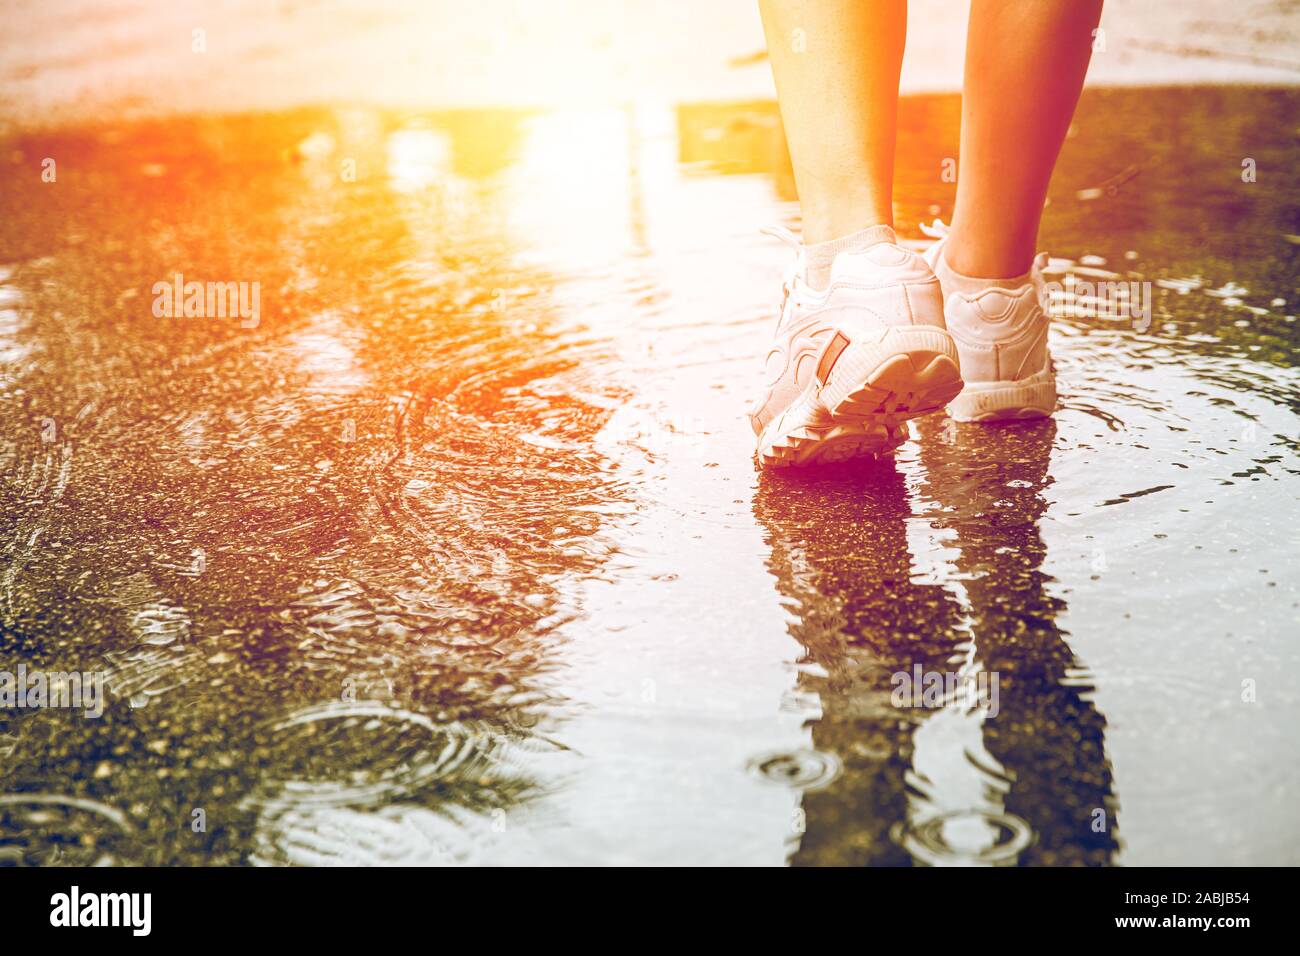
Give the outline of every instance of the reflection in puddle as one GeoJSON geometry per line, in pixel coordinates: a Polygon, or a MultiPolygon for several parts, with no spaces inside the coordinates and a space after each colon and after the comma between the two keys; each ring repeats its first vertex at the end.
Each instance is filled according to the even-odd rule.
{"type": "Polygon", "coordinates": [[[840,773],[839,759],[833,754],[806,750],[802,751],[779,753],[752,759],[750,763],[750,769],[764,779],[800,790],[817,790],[829,785],[840,773]]]}
{"type": "Polygon", "coordinates": [[[268,781],[268,795],[254,802],[264,805],[376,805],[395,797],[407,795],[432,782],[467,776],[482,783],[495,741],[491,732],[460,723],[439,726],[423,715],[373,702],[333,702],[304,709],[270,728],[266,746],[272,764],[285,778],[268,781]],[[350,755],[359,759],[356,766],[346,765],[350,755]]]}
{"type": "Polygon", "coordinates": [[[92,800],[51,794],[24,793],[20,794],[0,794],[0,866],[110,866],[122,864],[131,847],[132,829],[124,814],[112,807],[92,800]]]}
{"type": "Polygon", "coordinates": [[[1033,841],[1032,831],[1025,822],[1014,816],[977,811],[952,811],[909,826],[897,826],[892,834],[917,861],[929,865],[1013,865],[1021,852],[1033,841]]]}

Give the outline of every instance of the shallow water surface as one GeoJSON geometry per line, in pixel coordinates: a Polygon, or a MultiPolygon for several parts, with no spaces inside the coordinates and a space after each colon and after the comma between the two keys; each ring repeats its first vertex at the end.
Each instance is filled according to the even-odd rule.
{"type": "MultiPolygon", "coordinates": [[[[798,217],[775,108],[766,102],[590,111],[397,113],[351,109],[145,121],[18,136],[3,145],[0,187],[0,670],[103,672],[103,716],[56,708],[0,709],[0,863],[536,863],[1055,864],[1300,862],[1297,605],[1296,260],[1300,181],[1293,162],[1296,92],[1211,88],[1087,92],[1054,184],[1042,234],[1059,287],[1053,343],[1063,400],[1055,420],[993,427],[926,418],[895,459],[807,474],[758,474],[744,408],[755,395],[787,252],[756,229],[798,217]],[[258,282],[257,316],[156,317],[154,283],[258,282]],[[1097,314],[1081,282],[1151,282],[1148,316],[1097,314]],[[898,674],[952,675],[921,707],[897,699],[898,674]],[[42,159],[56,159],[57,181],[41,181],[42,159]]],[[[942,160],[956,154],[956,98],[908,99],[900,130],[898,220],[903,235],[952,208],[942,160]]]]}

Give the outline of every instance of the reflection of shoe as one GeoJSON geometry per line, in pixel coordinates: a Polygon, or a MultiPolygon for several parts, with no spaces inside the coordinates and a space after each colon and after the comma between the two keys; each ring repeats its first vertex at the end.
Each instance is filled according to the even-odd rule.
{"type": "MultiPolygon", "coordinates": [[[[1048,348],[1049,317],[1043,307],[1044,290],[1042,272],[1048,257],[1041,252],[1032,265],[1030,282],[1016,289],[993,287],[971,294],[953,292],[945,297],[944,311],[946,326],[956,342],[966,388],[949,406],[948,413],[958,421],[977,421],[1046,417],[1055,410],[1057,399],[1054,368],[1048,348]]],[[[932,227],[921,227],[929,235],[941,237],[923,256],[932,269],[938,264],[947,230],[938,219],[932,227]]]]}
{"type": "MultiPolygon", "coordinates": [[[[928,264],[918,255],[887,241],[861,251],[841,253],[834,261],[829,285],[823,292],[810,289],[804,281],[802,253],[787,275],[780,320],[767,359],[767,391],[749,415],[758,438],[758,455],[762,466],[797,466],[888,453],[907,438],[904,421],[940,409],[963,388],[956,348],[944,325],[940,286],[928,264]]],[[[787,230],[769,230],[799,249],[799,241],[787,230]]]]}

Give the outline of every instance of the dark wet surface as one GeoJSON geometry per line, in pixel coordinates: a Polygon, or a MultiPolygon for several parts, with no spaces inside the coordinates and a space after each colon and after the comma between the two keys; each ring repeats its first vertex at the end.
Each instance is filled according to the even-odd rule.
{"type": "MultiPolygon", "coordinates": [[[[381,113],[364,109],[146,122],[17,137],[2,145],[0,192],[0,668],[106,672],[104,716],[53,708],[0,710],[0,862],[353,862],[1128,863],[1300,861],[1296,668],[1297,377],[1295,367],[1300,179],[1292,161],[1300,95],[1287,90],[1191,89],[1088,92],[1053,187],[1042,236],[1060,282],[1114,275],[1155,282],[1152,322],[1063,313],[1054,330],[1063,406],[1055,421],[994,428],[927,419],[895,461],[807,476],[757,475],[745,415],[771,325],[785,251],[755,236],[757,226],[797,215],[773,106],[766,103],[579,113],[381,113]],[[194,281],[260,282],[260,319],[154,317],[152,286],[179,273],[194,281]],[[891,697],[893,674],[922,670],[999,677],[996,715],[951,695],[932,708],[901,708],[891,697]],[[56,159],[57,182],[41,182],[43,158],[56,159]]],[[[897,216],[902,232],[952,208],[941,160],[955,154],[957,100],[911,98],[902,118],[897,216]]]]}

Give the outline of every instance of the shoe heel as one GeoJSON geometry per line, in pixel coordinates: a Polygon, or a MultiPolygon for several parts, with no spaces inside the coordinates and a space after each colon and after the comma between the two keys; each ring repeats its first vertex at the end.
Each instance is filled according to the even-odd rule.
{"type": "Polygon", "coordinates": [[[1023,380],[985,383],[972,383],[949,407],[948,411],[953,420],[967,422],[1039,419],[1051,416],[1058,405],[1054,371],[1050,367],[1023,380]]]}
{"type": "Polygon", "coordinates": [[[903,421],[939,410],[960,393],[963,387],[955,342],[946,330],[929,326],[903,326],[890,328],[873,341],[866,340],[852,341],[843,333],[836,333],[818,365],[819,398],[836,422],[903,421]]]}

